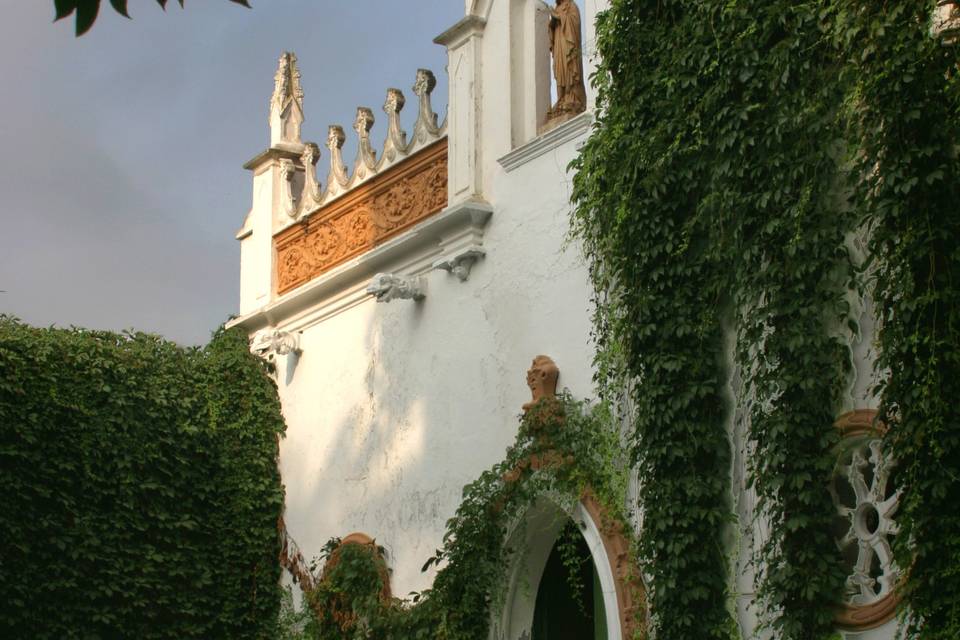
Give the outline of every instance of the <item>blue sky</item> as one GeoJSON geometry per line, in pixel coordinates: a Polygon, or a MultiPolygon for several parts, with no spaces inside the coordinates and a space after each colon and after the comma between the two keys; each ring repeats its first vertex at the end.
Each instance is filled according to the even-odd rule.
{"type": "MultiPolygon", "coordinates": [[[[421,0],[391,3],[371,0],[252,0],[252,11],[222,0],[188,0],[183,11],[175,3],[164,13],[153,0],[131,0],[132,22],[116,15],[106,5],[92,31],[77,40],[71,19],[52,24],[53,0],[6,1],[0,26],[0,133],[0,291],[0,310],[33,324],[140,330],[158,333],[185,344],[204,344],[212,330],[238,309],[239,247],[234,236],[251,204],[251,176],[240,166],[268,145],[267,114],[277,56],[285,49],[298,53],[305,97],[304,139],[324,141],[328,124],[342,124],[349,133],[356,106],[370,106],[378,117],[372,136],[378,143],[386,133],[381,108],[387,87],[399,87],[409,98],[418,66],[436,72],[435,108],[443,117],[446,107],[445,51],[431,40],[463,16],[461,0],[421,0]]],[[[407,108],[402,122],[410,130],[416,109],[407,108]]],[[[349,135],[344,157],[354,156],[349,135]]]]}

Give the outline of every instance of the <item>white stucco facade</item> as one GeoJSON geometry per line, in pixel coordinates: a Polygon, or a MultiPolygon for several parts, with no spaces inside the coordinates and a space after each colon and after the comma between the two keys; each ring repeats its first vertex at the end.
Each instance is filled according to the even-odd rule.
{"type": "MultiPolygon", "coordinates": [[[[446,522],[461,501],[461,488],[499,460],[515,437],[521,405],[530,398],[524,376],[536,354],[549,354],[561,369],[559,385],[578,397],[592,397],[591,291],[585,265],[575,243],[567,243],[572,179],[566,168],[589,133],[594,96],[588,87],[588,111],[541,135],[539,131],[551,99],[545,6],[537,0],[466,0],[465,18],[436,38],[449,52],[449,107],[447,119],[390,161],[385,148],[377,161],[398,168],[435,140],[447,142],[447,205],[442,211],[285,293],[278,294],[274,235],[308,218],[303,204],[310,173],[296,119],[303,117],[303,98],[295,78],[280,74],[271,113],[271,147],[245,165],[253,172],[253,205],[237,237],[241,243],[241,295],[239,324],[251,333],[276,331],[297,341],[272,354],[288,435],[281,441],[280,466],[286,490],[286,527],[307,558],[318,555],[327,539],[360,530],[386,548],[393,593],[402,595],[429,587],[434,574],[419,569],[440,545],[446,522]],[[380,302],[366,289],[378,272],[417,282],[423,295],[380,302]]],[[[744,418],[737,412],[729,426],[735,452],[732,504],[740,518],[736,539],[731,542],[733,609],[746,639],[754,633],[752,574],[746,562],[763,527],[752,519],[754,500],[744,481],[744,418]]],[[[848,410],[876,407],[869,390],[872,325],[864,312],[862,335],[852,350],[858,376],[852,379],[848,410]]],[[[592,71],[593,22],[602,0],[582,1],[586,76],[592,71]]],[[[526,623],[506,621],[494,627],[516,640],[531,617],[521,604],[506,608],[526,623]]],[[[331,202],[373,178],[348,177],[345,190],[318,196],[316,202],[331,202]]],[[[878,640],[894,637],[895,621],[879,629],[847,637],[878,640]]],[[[377,140],[393,136],[382,122],[370,134],[377,140]]],[[[423,118],[401,124],[416,137],[423,118]]]]}

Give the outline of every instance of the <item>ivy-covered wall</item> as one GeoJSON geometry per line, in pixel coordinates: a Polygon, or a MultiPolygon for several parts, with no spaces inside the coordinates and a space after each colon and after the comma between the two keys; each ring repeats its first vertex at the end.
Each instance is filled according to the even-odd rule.
{"type": "Polygon", "coordinates": [[[833,426],[851,377],[849,343],[859,331],[848,301],[852,294],[873,297],[878,327],[878,394],[887,431],[886,454],[897,461],[903,497],[896,554],[904,573],[903,610],[910,637],[944,638],[960,636],[960,607],[955,596],[960,570],[957,499],[960,493],[960,423],[949,405],[960,379],[960,161],[960,107],[956,40],[932,30],[936,0],[736,0],[713,3],[688,0],[614,0],[598,20],[598,122],[575,167],[575,233],[586,249],[596,292],[599,383],[612,397],[629,393],[636,406],[633,448],[645,518],[639,535],[641,558],[649,574],[652,621],[659,638],[731,637],[729,561],[722,547],[730,491],[725,389],[734,373],[742,383],[737,403],[748,419],[749,475],[768,534],[755,556],[759,611],[776,638],[827,638],[836,633],[833,613],[843,594],[845,572],[831,530],[834,509],[828,492],[837,432],[833,426]],[[868,261],[858,265],[846,248],[852,233],[868,237],[868,261]],[[724,336],[735,335],[735,372],[723,365],[724,336]]]}
{"type": "Polygon", "coordinates": [[[239,330],[219,331],[204,349],[185,349],[152,335],[34,328],[0,315],[0,591],[0,636],[7,638],[264,638],[271,634],[280,603],[277,523],[284,500],[276,463],[277,439],[284,429],[276,393],[260,362],[249,353],[246,334],[239,330]]]}

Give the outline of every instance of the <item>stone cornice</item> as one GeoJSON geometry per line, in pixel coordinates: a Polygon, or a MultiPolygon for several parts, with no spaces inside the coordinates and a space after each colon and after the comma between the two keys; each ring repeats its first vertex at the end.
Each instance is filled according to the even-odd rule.
{"type": "Polygon", "coordinates": [[[475,15],[468,15],[459,21],[442,33],[434,38],[433,43],[449,47],[455,47],[471,36],[482,34],[487,21],[483,18],[475,15]]]}
{"type": "Polygon", "coordinates": [[[508,172],[544,154],[568,141],[579,137],[588,132],[593,120],[593,112],[587,111],[569,120],[542,134],[498,159],[498,163],[508,172]]]}
{"type": "Polygon", "coordinates": [[[227,326],[241,326],[249,332],[269,327],[284,326],[287,331],[301,330],[372,297],[366,291],[367,281],[378,272],[399,269],[410,275],[422,275],[433,269],[435,261],[442,260],[458,247],[449,241],[465,235],[482,236],[482,232],[492,213],[491,205],[480,201],[467,201],[448,208],[411,227],[401,234],[374,248],[345,262],[255,311],[230,321],[227,326]]]}

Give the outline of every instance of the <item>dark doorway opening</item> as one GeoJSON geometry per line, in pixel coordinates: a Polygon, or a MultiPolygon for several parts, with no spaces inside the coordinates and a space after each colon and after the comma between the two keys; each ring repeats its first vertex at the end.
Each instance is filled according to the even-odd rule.
{"type": "Polygon", "coordinates": [[[551,551],[538,586],[534,614],[532,640],[606,640],[606,624],[602,593],[597,573],[587,543],[572,521],[561,533],[551,551]]]}

